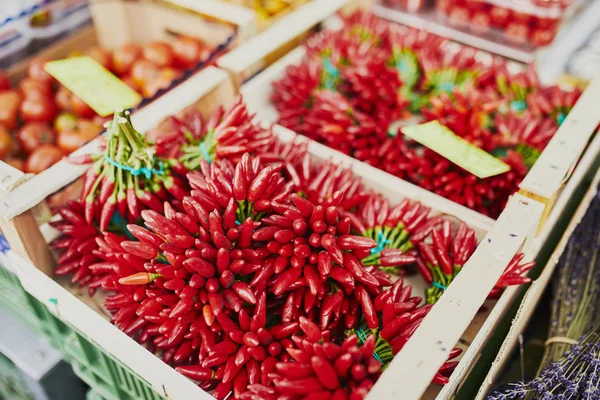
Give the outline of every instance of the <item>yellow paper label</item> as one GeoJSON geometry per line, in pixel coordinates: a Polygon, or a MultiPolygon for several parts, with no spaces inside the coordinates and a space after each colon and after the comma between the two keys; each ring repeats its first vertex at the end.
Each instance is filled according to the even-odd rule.
{"type": "Polygon", "coordinates": [[[458,136],[445,126],[436,121],[428,122],[428,123],[402,128],[402,132],[407,136],[434,151],[450,161],[471,173],[480,178],[486,178],[508,172],[511,168],[507,164],[464,139],[458,136]]]}
{"type": "Polygon", "coordinates": [[[86,56],[82,57],[74,57],[45,63],[44,67],[46,71],[73,93],[80,98],[98,114],[103,117],[113,114],[115,110],[119,108],[128,109],[138,104],[143,99],[140,95],[117,77],[92,58],[86,56]]]}

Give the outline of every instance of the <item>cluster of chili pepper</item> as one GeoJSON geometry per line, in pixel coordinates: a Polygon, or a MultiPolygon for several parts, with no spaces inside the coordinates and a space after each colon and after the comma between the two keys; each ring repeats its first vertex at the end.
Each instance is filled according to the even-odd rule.
{"type": "MultiPolygon", "coordinates": [[[[365,187],[349,168],[331,161],[316,162],[307,151],[306,141],[284,142],[256,124],[239,100],[226,112],[218,110],[204,123],[198,113],[190,112],[168,120],[172,130],[155,138],[156,148],[149,145],[134,130],[125,114],[118,118],[117,144],[108,143],[104,154],[133,142],[155,160],[155,148],[170,175],[159,175],[163,180],[174,175],[181,183],[181,192],[164,191],[169,195],[154,207],[141,201],[138,214],[116,211],[105,229],[97,212],[89,223],[84,201],[74,202],[60,212],[62,219],[53,224],[65,234],[52,245],[61,252],[57,274],[74,273],[73,281],[89,287],[91,293],[100,288],[108,293],[104,304],[115,325],[221,400],[233,394],[235,398],[297,398],[316,391],[324,398],[363,398],[392,358],[415,332],[432,305],[421,305],[423,298],[411,295],[411,288],[389,274],[409,273],[417,268],[429,283],[449,259],[462,266],[476,245],[473,231],[461,224],[451,241],[450,221],[441,216],[431,216],[429,207],[405,199],[396,205],[365,187]],[[207,158],[201,149],[194,159],[190,154],[212,137],[238,137],[239,148],[224,140],[216,140],[207,158]],[[433,251],[438,264],[429,263],[425,251],[433,251]]],[[[517,283],[516,278],[530,266],[512,263],[497,288],[517,283]]],[[[444,385],[453,369],[459,352],[456,348],[433,381],[444,385]]],[[[85,196],[97,201],[103,190],[87,190],[85,196]]],[[[88,180],[99,181],[96,175],[84,176],[84,187],[89,187],[88,180]]],[[[125,168],[117,180],[133,173],[125,168]]]]}
{"type": "Polygon", "coordinates": [[[279,113],[280,124],[360,160],[494,218],[500,214],[506,202],[556,131],[580,95],[579,90],[565,91],[557,87],[541,87],[533,68],[512,74],[504,60],[481,61],[477,50],[462,46],[458,51],[450,49],[446,40],[422,31],[401,28],[363,12],[358,12],[345,18],[342,30],[334,32],[324,31],[312,37],[307,43],[305,56],[299,65],[290,65],[282,78],[274,82],[272,101],[279,113]],[[482,180],[451,163],[445,168],[439,166],[443,158],[402,135],[401,129],[395,130],[395,122],[410,123],[409,119],[438,120],[458,135],[506,162],[512,168],[510,172],[482,180]],[[472,187],[463,193],[462,187],[472,187]]]}

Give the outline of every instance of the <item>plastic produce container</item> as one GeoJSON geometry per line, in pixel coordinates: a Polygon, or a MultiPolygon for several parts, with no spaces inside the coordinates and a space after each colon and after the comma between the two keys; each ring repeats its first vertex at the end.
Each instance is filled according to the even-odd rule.
{"type": "Polygon", "coordinates": [[[430,7],[431,3],[431,0],[379,0],[379,3],[387,7],[395,9],[399,9],[408,12],[413,13],[418,12],[430,7]]]}
{"type": "Polygon", "coordinates": [[[498,41],[503,41],[523,48],[534,49],[549,45],[554,39],[561,24],[565,20],[570,18],[576,10],[585,1],[577,0],[556,1],[530,0],[436,0],[435,7],[438,18],[442,21],[455,28],[467,31],[475,35],[493,37],[498,41]]]}

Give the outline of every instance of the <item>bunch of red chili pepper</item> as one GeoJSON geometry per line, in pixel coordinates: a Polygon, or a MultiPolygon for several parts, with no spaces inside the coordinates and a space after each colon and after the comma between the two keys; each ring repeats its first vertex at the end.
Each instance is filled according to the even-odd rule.
{"type": "Polygon", "coordinates": [[[503,209],[508,197],[517,190],[518,185],[556,131],[580,95],[579,90],[565,91],[556,87],[542,88],[533,69],[511,74],[505,61],[498,59],[482,62],[477,51],[466,47],[452,49],[445,40],[422,31],[401,28],[365,13],[359,12],[345,18],[341,31],[318,33],[307,42],[305,56],[299,65],[289,65],[283,77],[273,83],[274,90],[272,100],[279,113],[279,123],[297,132],[491,217],[497,217],[503,209]],[[506,162],[511,168],[511,172],[484,179],[480,179],[402,135],[401,129],[396,130],[394,122],[407,123],[409,119],[438,120],[457,134],[506,162]]]}
{"type": "MultiPolygon", "coordinates": [[[[101,179],[102,187],[84,191],[100,211],[105,176],[116,180],[112,193],[118,193],[135,168],[155,169],[160,161],[166,174],[135,182],[137,189],[153,191],[153,184],[176,178],[181,191],[165,190],[157,207],[140,201],[139,214],[114,206],[107,227],[97,211],[88,222],[85,201],[73,202],[60,211],[62,219],[54,224],[66,235],[54,242],[55,249],[62,249],[57,274],[74,273],[73,280],[94,290],[100,288],[108,293],[104,306],[112,313],[112,322],[219,400],[232,394],[237,398],[300,398],[313,392],[326,399],[363,398],[396,353],[401,350],[432,308],[393,275],[408,274],[417,268],[428,282],[451,283],[443,274],[450,264],[453,278],[477,245],[473,231],[462,224],[453,236],[450,222],[419,203],[404,200],[395,205],[367,188],[350,169],[331,161],[321,162],[312,159],[303,141],[284,143],[253,121],[240,99],[227,111],[217,110],[205,124],[196,111],[167,120],[169,128],[155,139],[153,147],[133,128],[126,114],[115,117],[107,147],[89,169],[100,172],[84,176],[84,188],[101,179]],[[132,168],[117,168],[106,156],[118,163],[132,168]]],[[[516,258],[499,283],[499,287],[519,283],[520,274],[532,266],[516,258]]],[[[433,381],[442,385],[447,382],[460,351],[455,348],[433,381]]],[[[427,292],[427,301],[434,302],[436,297],[427,292]]]]}

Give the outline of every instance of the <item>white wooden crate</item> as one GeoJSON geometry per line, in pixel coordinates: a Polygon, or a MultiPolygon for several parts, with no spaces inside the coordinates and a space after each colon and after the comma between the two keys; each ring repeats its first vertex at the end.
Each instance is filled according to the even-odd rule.
{"type": "Polygon", "coordinates": [[[279,19],[267,29],[249,40],[247,46],[233,50],[219,59],[216,65],[230,72],[236,84],[240,84],[248,78],[270,64],[272,60],[277,59],[288,51],[294,48],[308,31],[341,9],[354,7],[359,4],[360,0],[313,0],[284,17],[279,19]]]}
{"type": "MultiPolygon", "coordinates": [[[[543,205],[516,194],[510,201],[505,214],[492,227],[492,221],[420,188],[400,181],[383,172],[314,142],[309,142],[309,151],[318,159],[332,159],[353,167],[355,173],[363,178],[365,185],[381,192],[395,203],[406,197],[419,200],[431,207],[434,212],[452,215],[465,222],[475,229],[480,246],[450,287],[441,298],[407,345],[398,355],[372,391],[371,397],[383,394],[387,398],[417,399],[428,389],[430,380],[468,326],[512,256],[520,250],[527,237],[532,238],[541,214],[543,205]]],[[[30,180],[17,187],[0,205],[0,213],[3,217],[3,227],[12,227],[11,253],[24,288],[62,319],[81,331],[106,351],[120,360],[152,385],[160,393],[167,393],[172,399],[208,398],[206,394],[109,323],[100,309],[81,292],[74,296],[70,287],[58,283],[41,270],[51,274],[53,262],[49,249],[42,244],[52,238],[53,230],[47,226],[40,231],[28,210],[54,191],[82,175],[86,167],[69,165],[67,161],[61,161],[40,175],[38,181],[30,180]],[[49,303],[48,299],[57,299],[56,304],[49,303]]],[[[209,67],[154,102],[133,114],[132,119],[137,129],[144,131],[156,125],[161,119],[195,103],[206,114],[217,105],[230,103],[234,95],[233,85],[225,72],[209,67]]],[[[295,133],[281,127],[274,127],[276,133],[285,141],[294,139],[295,133]]],[[[424,289],[424,282],[416,275],[411,282],[417,291],[424,289]]],[[[80,149],[79,153],[90,152],[97,148],[97,140],[80,149]]],[[[531,259],[533,255],[531,248],[525,246],[526,258],[531,259]]],[[[499,305],[511,293],[510,289],[500,300],[499,305]]],[[[464,357],[469,365],[468,350],[464,357]]]]}
{"type": "MultiPolygon", "coordinates": [[[[590,204],[597,195],[600,182],[600,171],[594,171],[594,176],[588,189],[555,249],[539,277],[534,281],[528,289],[511,324],[511,327],[477,395],[477,400],[483,399],[492,387],[508,360],[518,341],[518,337],[526,327],[551,279],[560,259],[572,234],[585,215],[590,204]]],[[[593,148],[597,152],[600,147],[600,136],[594,139],[581,161],[582,165],[591,166],[594,161],[591,156],[593,148]]],[[[574,173],[557,202],[556,207],[560,207],[560,203],[567,200],[563,195],[574,190],[574,184],[576,176],[585,174],[585,170],[578,168],[574,173]]],[[[550,217],[540,236],[547,236],[551,231],[557,217],[556,213],[551,213],[550,217]]]]}
{"type": "MultiPolygon", "coordinates": [[[[600,77],[591,83],[534,166],[520,186],[521,192],[529,202],[544,204],[544,208],[535,239],[531,241],[527,250],[527,256],[533,259],[544,244],[563,212],[568,201],[576,188],[580,185],[587,170],[600,155],[600,138],[595,138],[586,149],[585,157],[581,158],[586,145],[593,136],[595,128],[600,122],[600,114],[597,110],[597,105],[600,100],[600,77]]],[[[443,388],[436,397],[440,399],[450,398],[467,376],[494,330],[518,293],[520,288],[509,288],[503,294],[486,318],[475,320],[467,332],[470,345],[452,376],[450,383],[443,388]]],[[[272,93],[272,82],[282,77],[287,66],[299,63],[305,53],[304,47],[298,47],[242,86],[241,91],[250,110],[256,113],[262,121],[277,122],[278,114],[270,100],[272,93]]],[[[498,219],[499,223],[519,211],[514,204],[508,205],[503,213],[498,219]]],[[[379,173],[387,174],[395,186],[405,188],[413,185],[378,170],[379,173]]],[[[434,327],[432,324],[429,328],[433,335],[445,328],[440,325],[434,327]]],[[[415,356],[426,344],[421,342],[413,348],[415,356]]],[[[474,211],[466,210],[465,213],[477,214],[481,219],[492,220],[474,211]]],[[[411,398],[403,390],[397,399],[411,398]]],[[[410,378],[405,382],[415,382],[415,375],[407,374],[410,378]]],[[[397,369],[397,376],[404,375],[406,371],[397,369]]],[[[440,197],[430,192],[422,196],[440,197]]],[[[462,327],[461,335],[468,325],[462,327]]],[[[438,204],[443,204],[442,200],[437,199],[438,204]]],[[[384,393],[374,391],[378,396],[384,393]]],[[[416,369],[416,363],[411,368],[416,369]]],[[[394,384],[395,377],[390,384],[394,384]]]]}

